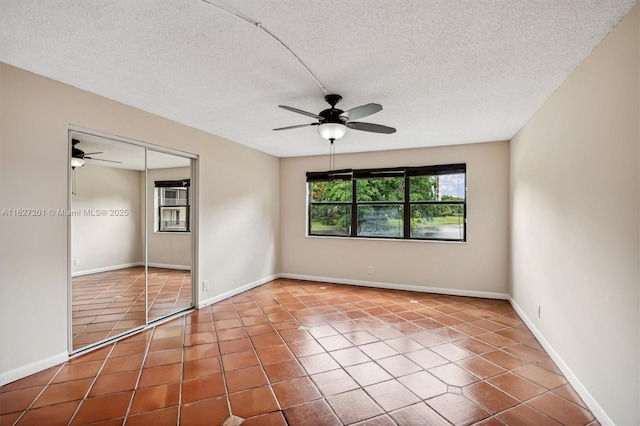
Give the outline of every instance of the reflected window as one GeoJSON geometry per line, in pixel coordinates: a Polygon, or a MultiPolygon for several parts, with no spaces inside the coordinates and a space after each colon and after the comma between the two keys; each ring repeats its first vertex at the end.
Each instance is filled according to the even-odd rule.
{"type": "Polygon", "coordinates": [[[190,232],[189,226],[190,208],[189,199],[190,179],[185,179],[176,181],[155,181],[155,202],[158,215],[157,232],[190,232]]]}

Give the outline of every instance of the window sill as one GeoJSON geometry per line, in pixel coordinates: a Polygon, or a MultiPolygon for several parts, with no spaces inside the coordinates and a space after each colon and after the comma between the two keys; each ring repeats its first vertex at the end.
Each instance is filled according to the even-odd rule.
{"type": "Polygon", "coordinates": [[[306,238],[319,239],[345,240],[348,241],[352,240],[367,241],[374,241],[397,242],[424,243],[434,243],[457,244],[467,244],[468,241],[440,240],[418,239],[387,238],[369,237],[326,236],[316,235],[309,235],[305,235],[306,238]]]}
{"type": "Polygon", "coordinates": [[[186,232],[180,231],[154,231],[154,234],[162,234],[181,235],[190,235],[191,233],[190,231],[186,232]]]}

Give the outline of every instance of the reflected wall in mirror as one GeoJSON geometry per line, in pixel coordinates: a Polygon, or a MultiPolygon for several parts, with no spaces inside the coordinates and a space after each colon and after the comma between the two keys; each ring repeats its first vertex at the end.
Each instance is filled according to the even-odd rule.
{"type": "Polygon", "coordinates": [[[147,179],[146,183],[147,199],[147,220],[146,224],[147,238],[148,288],[148,305],[149,321],[153,321],[191,307],[192,303],[191,269],[192,249],[191,226],[191,160],[180,156],[159,152],[149,149],[147,153],[147,179]]]}
{"type": "Polygon", "coordinates": [[[192,250],[191,225],[191,159],[154,150],[144,146],[78,132],[71,131],[70,234],[70,259],[71,353],[144,327],[149,323],[192,307],[194,299],[191,280],[192,250]]]}
{"type": "Polygon", "coordinates": [[[145,148],[117,141],[80,134],[72,133],[72,162],[70,219],[71,231],[71,259],[72,349],[76,350],[146,325],[146,280],[144,262],[144,210],[145,148]]]}

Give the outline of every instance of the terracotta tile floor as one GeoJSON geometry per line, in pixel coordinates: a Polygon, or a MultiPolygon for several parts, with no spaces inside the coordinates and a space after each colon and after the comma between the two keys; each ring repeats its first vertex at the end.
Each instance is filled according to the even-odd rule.
{"type": "Polygon", "coordinates": [[[232,415],[245,419],[243,425],[330,425],[353,424],[382,425],[501,425],[552,425],[563,424],[598,425],[597,421],[506,301],[373,289],[280,279],[161,325],[0,388],[0,424],[99,424],[103,425],[130,424],[200,424],[219,425],[232,415]]]}
{"type": "MultiPolygon", "coordinates": [[[[72,281],[72,318],[73,348],[78,349],[117,335],[145,324],[145,301],[144,288],[145,280],[143,267],[132,267],[118,270],[74,277],[72,281]]],[[[182,310],[192,306],[190,271],[164,269],[150,267],[148,281],[149,322],[153,321],[182,310]]]]}

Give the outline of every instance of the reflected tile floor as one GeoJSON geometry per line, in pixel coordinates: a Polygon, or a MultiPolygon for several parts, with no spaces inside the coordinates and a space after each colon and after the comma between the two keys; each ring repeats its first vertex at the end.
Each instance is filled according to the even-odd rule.
{"type": "MultiPolygon", "coordinates": [[[[145,324],[144,267],[132,267],[112,271],[73,277],[72,284],[73,348],[78,349],[122,333],[145,324]]],[[[150,267],[148,282],[149,321],[153,321],[191,307],[191,280],[190,271],[165,269],[150,267]]]]}
{"type": "Polygon", "coordinates": [[[502,301],[377,289],[279,279],[48,369],[0,388],[0,424],[147,425],[205,424],[220,425],[232,415],[244,419],[243,425],[455,425],[552,425],[565,424],[595,425],[599,424],[506,300],[502,301]]]}

